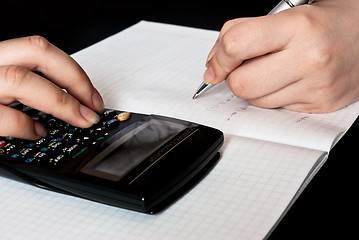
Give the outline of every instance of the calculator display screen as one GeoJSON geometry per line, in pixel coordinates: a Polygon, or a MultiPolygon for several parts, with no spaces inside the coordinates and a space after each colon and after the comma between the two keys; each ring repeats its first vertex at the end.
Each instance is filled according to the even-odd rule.
{"type": "Polygon", "coordinates": [[[152,120],[134,129],[114,143],[112,149],[111,146],[106,150],[108,154],[99,161],[93,166],[93,170],[110,174],[121,178],[128,172],[139,164],[143,160],[177,134],[186,128],[186,126],[179,124],[174,124],[169,122],[152,120]]]}

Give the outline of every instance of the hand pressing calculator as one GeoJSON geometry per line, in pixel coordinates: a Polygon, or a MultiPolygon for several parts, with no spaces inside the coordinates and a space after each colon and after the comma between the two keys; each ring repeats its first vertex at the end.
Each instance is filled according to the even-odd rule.
{"type": "Polygon", "coordinates": [[[197,183],[215,165],[219,158],[219,150],[223,143],[223,133],[217,129],[186,121],[162,116],[123,112],[107,108],[101,116],[99,123],[89,128],[80,128],[72,126],[54,117],[16,102],[9,106],[27,114],[47,127],[48,135],[36,141],[21,140],[9,137],[0,137],[0,167],[12,173],[29,183],[39,187],[119,207],[146,213],[153,214],[163,210],[197,183]]]}

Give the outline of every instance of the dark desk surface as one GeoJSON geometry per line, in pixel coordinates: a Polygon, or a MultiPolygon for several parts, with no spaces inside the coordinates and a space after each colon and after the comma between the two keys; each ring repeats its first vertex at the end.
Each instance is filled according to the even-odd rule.
{"type": "MultiPolygon", "coordinates": [[[[38,34],[44,36],[54,44],[69,54],[73,53],[121,30],[141,20],[147,20],[210,29],[219,30],[225,21],[238,17],[265,15],[278,2],[273,0],[245,1],[236,1],[234,5],[220,6],[214,2],[188,2],[169,3],[163,4],[148,1],[144,4],[136,3],[109,3],[105,0],[98,3],[91,1],[58,1],[58,3],[51,1],[39,1],[13,0],[2,4],[0,40],[11,38],[38,34]],[[73,2],[77,3],[73,6],[73,2]]],[[[354,223],[357,223],[356,214],[358,210],[358,198],[355,194],[358,187],[357,171],[358,165],[355,146],[359,143],[356,139],[359,128],[358,120],[340,142],[332,149],[329,159],[305,190],[271,235],[269,239],[323,239],[337,235],[342,236],[355,236],[354,223]]]]}

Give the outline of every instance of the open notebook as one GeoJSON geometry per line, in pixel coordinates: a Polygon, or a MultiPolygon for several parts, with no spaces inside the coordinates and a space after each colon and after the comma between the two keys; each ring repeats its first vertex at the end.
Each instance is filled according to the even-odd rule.
{"type": "Polygon", "coordinates": [[[326,114],[313,114],[299,113],[278,109],[272,110],[256,108],[232,95],[225,83],[213,88],[200,98],[193,100],[192,96],[201,82],[207,55],[218,36],[218,32],[143,21],[127,29],[73,55],[88,74],[96,87],[103,96],[107,107],[134,112],[165,115],[196,122],[217,128],[225,132],[225,142],[221,151],[222,157],[218,164],[202,182],[162,213],[152,216],[108,206],[35,188],[0,176],[0,227],[1,237],[5,239],[100,239],[262,239],[266,237],[327,158],[329,151],[351,125],[359,113],[359,103],[355,103],[337,112],[326,114]]]}

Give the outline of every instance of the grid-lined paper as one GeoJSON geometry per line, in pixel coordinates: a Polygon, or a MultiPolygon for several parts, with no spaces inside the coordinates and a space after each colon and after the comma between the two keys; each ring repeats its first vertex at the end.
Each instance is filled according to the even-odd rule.
{"type": "Polygon", "coordinates": [[[222,150],[222,158],[217,165],[203,181],[182,198],[159,215],[147,215],[104,205],[39,189],[4,178],[0,178],[0,225],[1,239],[157,239],[262,239],[271,228],[289,203],[305,177],[322,153],[317,151],[237,137],[227,136],[225,144],[222,150]]]}
{"type": "Polygon", "coordinates": [[[359,107],[357,103],[335,113],[318,115],[296,113],[283,110],[266,110],[253,107],[240,99],[234,98],[224,84],[213,89],[204,96],[196,100],[190,99],[202,80],[206,56],[217,36],[217,32],[146,22],[140,23],[74,55],[74,57],[86,71],[103,96],[108,107],[134,112],[153,113],[186,119],[220,128],[225,134],[225,142],[221,151],[222,157],[217,165],[203,181],[182,198],[163,212],[153,216],[112,207],[81,199],[50,192],[0,177],[0,239],[263,239],[281,216],[314,168],[323,161],[335,138],[346,131],[357,116],[359,107]]]}

